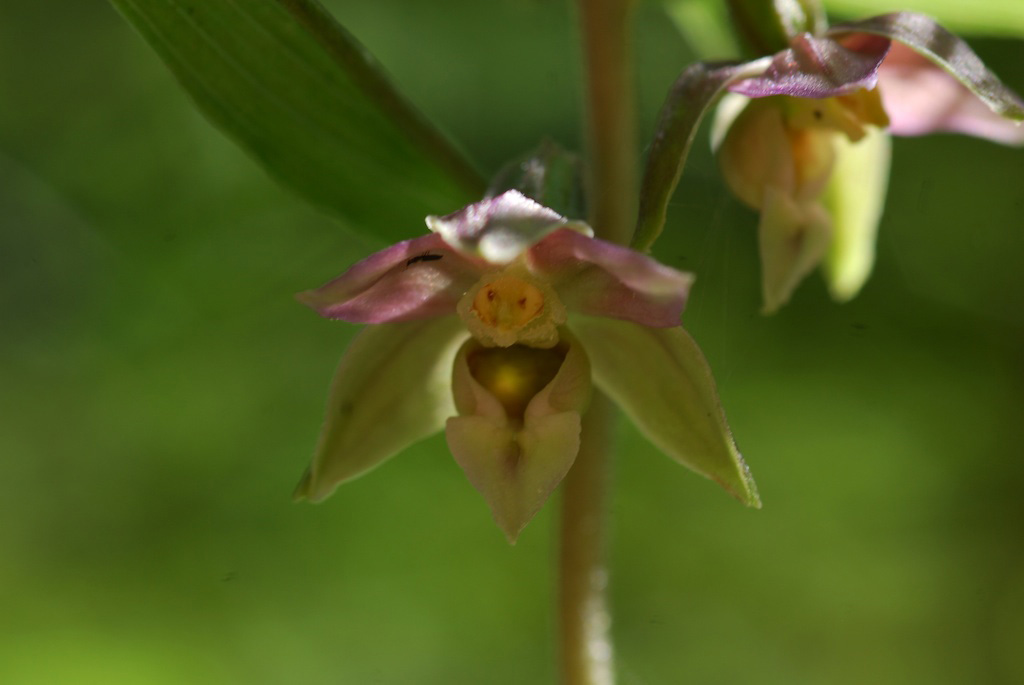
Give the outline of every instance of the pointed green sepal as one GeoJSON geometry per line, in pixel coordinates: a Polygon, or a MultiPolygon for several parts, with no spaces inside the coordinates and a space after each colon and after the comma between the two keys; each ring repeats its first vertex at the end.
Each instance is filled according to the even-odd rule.
{"type": "Polygon", "coordinates": [[[715,103],[730,84],[763,72],[770,62],[770,57],[744,64],[712,63],[697,63],[685,69],[674,84],[662,109],[648,156],[641,186],[638,220],[631,247],[639,251],[648,251],[664,227],[669,202],[681,176],[690,148],[705,114],[715,103]]]}
{"type": "Polygon", "coordinates": [[[368,326],[358,333],[343,356],[332,383],[324,423],[312,463],[294,493],[295,497],[318,501],[327,497],[340,484],[363,474],[415,442],[441,430],[447,418],[456,414],[451,391],[451,370],[457,349],[467,334],[456,316],[368,326]]]}
{"type": "Polygon", "coordinates": [[[586,317],[578,317],[572,321],[573,329],[583,342],[590,360],[596,385],[616,401],[645,436],[662,451],[688,468],[717,482],[747,506],[760,507],[760,500],[752,477],[734,442],[720,403],[710,368],[696,343],[682,327],[652,328],[624,321],[586,317]]]}

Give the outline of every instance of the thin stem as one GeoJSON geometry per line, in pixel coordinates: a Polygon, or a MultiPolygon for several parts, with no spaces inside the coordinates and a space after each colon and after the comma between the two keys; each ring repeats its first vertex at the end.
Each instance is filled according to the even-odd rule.
{"type": "Polygon", "coordinates": [[[606,565],[607,497],[609,491],[611,428],[615,410],[607,396],[596,392],[583,421],[581,448],[574,464],[563,481],[559,594],[559,612],[561,635],[562,682],[566,685],[610,685],[614,682],[610,624],[611,620],[607,605],[608,572],[606,565]]]}
{"type": "MultiPolygon", "coordinates": [[[[583,420],[580,451],[563,484],[559,592],[559,617],[562,681],[566,685],[610,685],[614,682],[613,656],[607,595],[607,500],[610,482],[611,427],[615,410],[609,398],[597,392],[583,420]]],[[[586,79],[589,220],[599,237],[622,244],[629,244],[635,226],[638,165],[631,64],[629,58],[630,22],[633,0],[578,0],[586,79]]]]}
{"type": "Polygon", "coordinates": [[[587,84],[587,135],[589,160],[588,177],[588,197],[591,213],[590,220],[599,237],[622,244],[630,243],[635,221],[638,160],[630,51],[630,20],[634,0],[578,0],[587,84]]]}

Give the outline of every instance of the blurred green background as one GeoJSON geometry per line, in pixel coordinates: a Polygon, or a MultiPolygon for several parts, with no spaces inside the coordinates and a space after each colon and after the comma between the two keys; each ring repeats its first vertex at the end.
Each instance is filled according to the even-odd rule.
{"type": "MultiPolygon", "coordinates": [[[[293,293],[328,279],[381,244],[315,212],[269,181],[256,165],[201,118],[148,46],[105,2],[65,1],[0,5],[0,626],[0,683],[181,683],[508,684],[553,682],[553,501],[510,548],[437,436],[315,506],[291,503],[290,494],[314,447],[330,375],[355,327],[322,320],[293,301],[293,293]]],[[[943,135],[898,142],[876,274],[856,301],[831,304],[819,278],[811,278],[777,317],[760,317],[754,215],[725,194],[705,142],[697,145],[655,255],[699,276],[685,320],[711,360],[732,427],[760,485],[765,509],[751,511],[664,457],[623,422],[616,469],[612,566],[621,683],[1024,683],[1024,430],[1021,419],[1024,396],[1024,153],[985,142],[943,135]]],[[[336,1],[326,4],[372,50],[401,86],[488,173],[546,136],[578,149],[581,91],[572,9],[564,0],[336,1]]],[[[646,138],[668,83],[694,56],[657,3],[642,4],[637,22],[640,118],[646,138]]],[[[973,37],[975,49],[1017,92],[1024,92],[1024,42],[1005,37],[973,37]]],[[[411,237],[424,226],[397,227],[411,237]]]]}

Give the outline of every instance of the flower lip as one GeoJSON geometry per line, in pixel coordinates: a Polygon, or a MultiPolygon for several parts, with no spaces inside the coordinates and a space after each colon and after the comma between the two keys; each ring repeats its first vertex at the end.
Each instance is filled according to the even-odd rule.
{"type": "Polygon", "coordinates": [[[579,450],[581,418],[591,394],[591,371],[587,356],[581,345],[568,330],[562,329],[560,342],[556,348],[541,350],[520,346],[505,348],[486,348],[474,339],[467,340],[456,355],[452,377],[452,390],[459,415],[448,419],[445,433],[453,456],[475,488],[482,494],[490,507],[495,520],[512,543],[530,519],[536,514],[571,466],[579,450]]]}
{"type": "Polygon", "coordinates": [[[528,403],[554,379],[564,361],[569,347],[564,341],[554,347],[543,349],[520,345],[503,348],[487,347],[476,347],[467,353],[466,360],[471,376],[502,404],[508,419],[521,426],[528,403]]]}

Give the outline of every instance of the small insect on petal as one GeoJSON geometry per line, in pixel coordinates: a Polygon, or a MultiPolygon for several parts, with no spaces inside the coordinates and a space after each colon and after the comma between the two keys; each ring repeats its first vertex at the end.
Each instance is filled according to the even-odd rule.
{"type": "Polygon", "coordinates": [[[442,259],[442,255],[426,253],[425,254],[414,256],[406,261],[406,267],[410,266],[419,262],[436,261],[442,259]]]}

